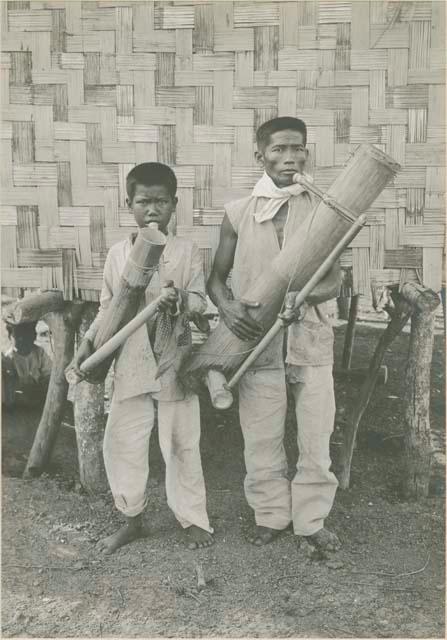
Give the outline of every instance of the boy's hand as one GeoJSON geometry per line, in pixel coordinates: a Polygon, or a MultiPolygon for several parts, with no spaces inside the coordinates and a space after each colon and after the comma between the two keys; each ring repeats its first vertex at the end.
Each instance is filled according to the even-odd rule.
{"type": "Polygon", "coordinates": [[[88,339],[83,339],[72,361],[71,367],[80,379],[85,379],[86,374],[82,372],[80,368],[82,363],[89,357],[93,354],[94,349],[92,344],[88,339]]]}
{"type": "Polygon", "coordinates": [[[248,312],[248,308],[258,308],[261,303],[238,300],[227,300],[224,305],[219,307],[219,312],[226,326],[240,339],[247,341],[255,340],[261,337],[264,332],[263,326],[250,316],[248,312]]]}
{"type": "Polygon", "coordinates": [[[161,311],[167,311],[176,312],[176,306],[179,300],[179,294],[177,290],[173,285],[173,281],[169,281],[161,290],[161,298],[158,303],[158,309],[161,311]]]}

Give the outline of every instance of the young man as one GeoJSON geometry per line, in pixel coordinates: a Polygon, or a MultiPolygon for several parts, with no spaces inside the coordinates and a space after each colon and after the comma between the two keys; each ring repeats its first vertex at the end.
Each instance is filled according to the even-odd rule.
{"type": "MultiPolygon", "coordinates": [[[[329,441],[333,428],[335,409],[332,374],[333,352],[333,334],[320,303],[336,296],[340,285],[340,272],[338,264],[313,291],[299,317],[288,329],[286,367],[283,356],[283,334],[274,340],[242,378],[239,385],[239,413],[244,438],[246,467],[245,492],[248,502],[255,512],[256,528],[249,541],[260,546],[271,541],[293,521],[294,534],[304,536],[323,553],[337,549],[340,543],[335,535],[324,528],[324,520],[331,510],[338,482],[330,470],[329,441]],[[298,434],[299,457],[296,474],[291,484],[286,476],[287,464],[283,441],[287,406],[285,373],[295,400],[298,434]]],[[[250,196],[227,204],[218,248],[208,286],[208,292],[228,328],[241,339],[251,340],[261,336],[262,328],[249,314],[249,308],[263,303],[245,303],[244,299],[254,282],[313,209],[315,202],[308,192],[293,182],[293,174],[302,173],[307,156],[305,123],[297,118],[282,117],[266,122],[258,129],[256,159],[265,172],[250,196]],[[231,292],[227,289],[226,280],[232,268],[231,292]]]]}
{"type": "MultiPolygon", "coordinates": [[[[114,393],[105,432],[103,449],[106,471],[116,507],[125,517],[125,525],[116,532],[98,543],[100,550],[110,554],[121,546],[147,534],[142,525],[142,514],[145,504],[146,486],[149,472],[148,459],[149,441],[154,422],[154,399],[158,399],[158,424],[160,445],[166,466],[166,489],[168,505],[187,534],[189,549],[212,545],[213,537],[206,510],[206,496],[199,448],[200,430],[199,397],[183,390],[169,371],[156,380],[157,364],[149,337],[154,334],[152,326],[143,326],[127,339],[115,360],[114,393]]],[[[206,308],[204,281],[201,259],[198,248],[190,240],[173,236],[167,229],[177,203],[177,181],[174,173],[168,166],[158,163],[144,163],[132,169],[127,177],[127,204],[139,228],[144,228],[154,221],[168,238],[159,266],[146,291],[146,304],[157,297],[163,284],[172,279],[175,288],[159,305],[160,311],[173,312],[180,310],[188,315],[201,314],[206,308]]],[[[134,236],[111,247],[105,262],[100,310],[97,317],[87,332],[74,361],[74,367],[79,376],[81,363],[92,353],[92,344],[102,316],[118,289],[120,276],[130,252],[134,236]]]]}
{"type": "Polygon", "coordinates": [[[36,322],[25,323],[16,325],[6,321],[6,326],[11,345],[9,349],[2,355],[2,402],[6,408],[12,408],[18,404],[24,406],[38,406],[44,404],[52,368],[52,361],[42,348],[35,344],[36,336],[36,322]]]}

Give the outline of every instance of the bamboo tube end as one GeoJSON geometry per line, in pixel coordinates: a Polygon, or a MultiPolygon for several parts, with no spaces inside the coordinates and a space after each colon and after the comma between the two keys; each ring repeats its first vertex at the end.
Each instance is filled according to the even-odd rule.
{"type": "Polygon", "coordinates": [[[148,227],[139,229],[139,233],[140,237],[146,242],[150,244],[161,246],[166,245],[167,237],[160,231],[159,231],[157,223],[151,223],[148,227]]]}
{"type": "Polygon", "coordinates": [[[209,369],[205,377],[205,382],[210,394],[211,401],[214,408],[221,410],[225,410],[231,407],[233,401],[233,397],[231,391],[227,386],[225,377],[223,373],[214,369],[209,369]]]}

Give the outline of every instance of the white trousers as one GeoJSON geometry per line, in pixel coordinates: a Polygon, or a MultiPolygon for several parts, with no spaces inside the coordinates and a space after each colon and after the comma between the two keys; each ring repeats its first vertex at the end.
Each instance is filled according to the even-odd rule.
{"type": "Polygon", "coordinates": [[[245,490],[247,501],[254,511],[257,525],[283,530],[292,520],[295,534],[300,535],[311,535],[324,526],[324,520],[331,510],[338,484],[334,475],[330,470],[329,440],[334,426],[335,406],[332,373],[332,365],[316,367],[298,367],[299,373],[290,386],[294,397],[297,422],[299,456],[296,475],[291,483],[287,478],[287,463],[284,445],[285,422],[287,407],[285,372],[281,369],[270,370],[264,369],[248,371],[239,382],[239,412],[245,447],[244,453],[246,467],[245,490]]]}
{"type": "MultiPolygon", "coordinates": [[[[158,401],[158,426],[160,446],[166,467],[166,487],[167,501],[176,518],[183,528],[195,525],[212,533],[206,510],[206,494],[199,447],[200,439],[200,414],[198,396],[193,396],[185,400],[173,402],[158,401]]],[[[154,401],[151,394],[143,394],[119,402],[113,398],[105,431],[103,449],[105,466],[109,483],[116,506],[125,516],[134,517],[142,512],[146,503],[146,488],[149,472],[149,441],[154,422],[154,401]]]]}

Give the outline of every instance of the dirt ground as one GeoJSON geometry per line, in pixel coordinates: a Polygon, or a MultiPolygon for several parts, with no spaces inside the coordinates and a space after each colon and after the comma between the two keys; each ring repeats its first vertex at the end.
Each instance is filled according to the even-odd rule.
{"type": "MultiPolygon", "coordinates": [[[[75,431],[63,425],[48,473],[38,479],[24,480],[20,478],[39,418],[37,413],[21,411],[3,416],[2,634],[6,637],[161,637],[360,637],[441,638],[444,634],[444,468],[438,465],[434,470],[430,498],[417,503],[403,502],[400,491],[402,434],[402,381],[409,334],[403,335],[393,344],[386,357],[390,375],[388,384],[378,387],[362,423],[353,463],[351,489],[339,492],[327,524],[343,539],[343,550],[330,563],[311,559],[308,548],[288,531],[266,548],[251,547],[243,536],[254,520],[243,496],[243,444],[236,410],[218,413],[202,398],[203,428],[202,447],[210,517],[216,532],[216,544],[210,549],[193,552],[184,549],[180,532],[165,502],[162,464],[156,436],[152,444],[149,501],[145,516],[152,537],[136,542],[107,557],[98,557],[93,542],[119,525],[109,495],[91,498],[81,492],[77,478],[75,431]],[[195,567],[200,561],[207,581],[205,590],[198,591],[195,567]]],[[[437,449],[444,449],[444,337],[438,334],[435,341],[432,375],[431,417],[437,449]]],[[[337,427],[333,437],[332,455],[335,461],[342,436],[341,425],[359,389],[359,384],[336,383],[337,427]]],[[[382,329],[358,324],[353,366],[366,366],[382,329]]],[[[286,438],[291,470],[296,456],[294,419],[289,415],[286,438]]],[[[337,328],[336,352],[339,363],[345,326],[337,328]]]]}

